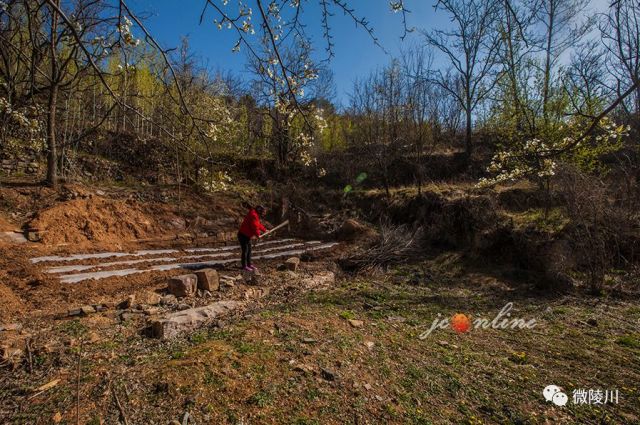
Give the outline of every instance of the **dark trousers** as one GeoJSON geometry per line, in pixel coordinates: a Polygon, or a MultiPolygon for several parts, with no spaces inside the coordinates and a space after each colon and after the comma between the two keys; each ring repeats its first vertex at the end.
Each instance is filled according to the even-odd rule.
{"type": "Polygon", "coordinates": [[[245,235],[239,232],[238,234],[238,238],[241,248],[241,263],[243,268],[247,266],[251,265],[251,253],[252,249],[251,244],[251,239],[245,235]]]}

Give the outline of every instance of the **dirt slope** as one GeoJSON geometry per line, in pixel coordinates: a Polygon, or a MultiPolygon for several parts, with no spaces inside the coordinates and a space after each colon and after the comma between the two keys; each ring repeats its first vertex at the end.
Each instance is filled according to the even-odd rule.
{"type": "Polygon", "coordinates": [[[1,215],[0,216],[0,232],[9,231],[13,231],[15,230],[19,227],[11,223],[1,215]]]}
{"type": "Polygon", "coordinates": [[[58,204],[48,209],[41,211],[35,219],[29,225],[41,233],[42,242],[46,244],[79,243],[90,241],[97,242],[111,242],[116,243],[148,237],[152,235],[162,233],[162,228],[153,217],[145,212],[142,205],[116,200],[112,200],[94,196],[87,199],[77,199],[58,204]]]}

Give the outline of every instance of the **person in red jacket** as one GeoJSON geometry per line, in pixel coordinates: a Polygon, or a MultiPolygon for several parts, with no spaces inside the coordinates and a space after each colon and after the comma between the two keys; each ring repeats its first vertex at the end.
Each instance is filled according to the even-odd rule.
{"type": "Polygon", "coordinates": [[[260,221],[260,217],[264,216],[265,212],[265,206],[259,205],[254,208],[251,208],[245,217],[239,229],[238,236],[242,252],[241,257],[241,261],[242,269],[248,271],[254,271],[258,269],[251,263],[251,239],[256,239],[267,230],[264,225],[260,221]]]}

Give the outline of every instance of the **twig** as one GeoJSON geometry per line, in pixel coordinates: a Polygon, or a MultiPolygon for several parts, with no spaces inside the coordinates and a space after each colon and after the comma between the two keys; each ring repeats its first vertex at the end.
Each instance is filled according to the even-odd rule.
{"type": "Polygon", "coordinates": [[[81,369],[81,360],[83,345],[83,340],[81,339],[80,345],[78,353],[77,370],[76,395],[76,421],[77,425],[80,425],[80,391],[81,369]]]}
{"type": "Polygon", "coordinates": [[[56,386],[60,383],[60,379],[56,379],[48,383],[41,386],[36,389],[34,394],[33,394],[27,398],[27,402],[33,399],[47,391],[52,388],[56,386]]]}
{"type": "Polygon", "coordinates": [[[630,88],[622,94],[605,109],[597,116],[593,118],[593,120],[588,128],[576,139],[562,148],[558,150],[548,152],[546,156],[553,156],[567,151],[575,147],[593,132],[597,128],[599,123],[603,119],[630,95],[640,88],[640,79],[636,80],[630,88]]]}
{"type": "Polygon", "coordinates": [[[32,374],[33,372],[33,364],[32,353],[30,343],[31,339],[29,337],[26,342],[26,346],[28,357],[28,363],[29,373],[32,374]]]}
{"type": "Polygon", "coordinates": [[[111,388],[117,406],[119,410],[120,416],[120,420],[121,418],[124,423],[124,425],[129,425],[128,422],[125,412],[116,392],[115,387],[112,386],[111,388]]]}

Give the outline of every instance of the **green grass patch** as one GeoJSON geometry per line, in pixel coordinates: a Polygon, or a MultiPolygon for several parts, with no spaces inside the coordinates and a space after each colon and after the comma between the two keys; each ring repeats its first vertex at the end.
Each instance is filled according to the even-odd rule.
{"type": "Polygon", "coordinates": [[[633,335],[627,335],[617,339],[617,343],[622,346],[635,349],[640,349],[640,338],[637,337],[639,336],[633,335]]]}

